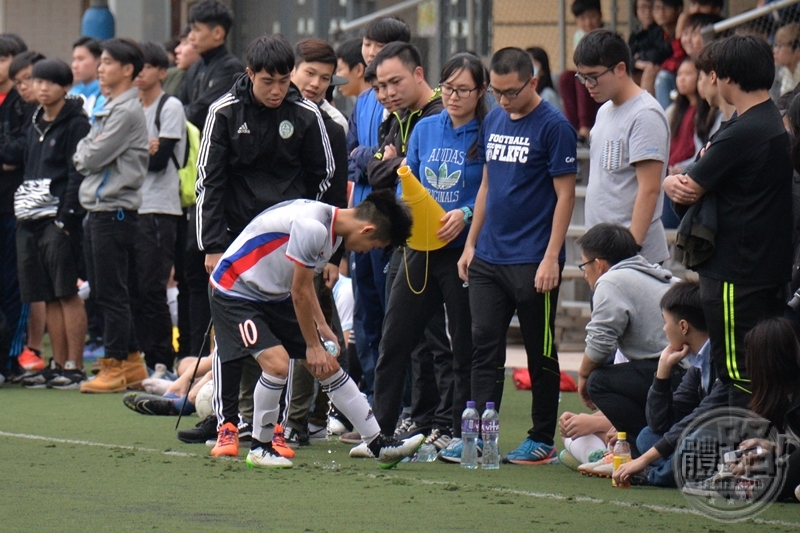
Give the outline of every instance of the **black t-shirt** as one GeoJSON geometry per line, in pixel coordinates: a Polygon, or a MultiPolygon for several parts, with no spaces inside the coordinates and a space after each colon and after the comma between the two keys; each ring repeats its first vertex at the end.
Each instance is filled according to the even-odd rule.
{"type": "Polygon", "coordinates": [[[780,284],[789,281],[792,257],[792,165],[790,159],[790,138],[784,128],[780,114],[773,102],[768,99],[728,122],[713,138],[705,154],[688,171],[689,176],[715,198],[717,205],[717,229],[714,255],[696,268],[699,274],[715,280],[752,285],[780,284]]]}

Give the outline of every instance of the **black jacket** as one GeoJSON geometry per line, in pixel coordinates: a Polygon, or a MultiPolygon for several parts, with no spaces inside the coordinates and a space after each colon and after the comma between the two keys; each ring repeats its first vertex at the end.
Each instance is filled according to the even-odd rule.
{"type": "Polygon", "coordinates": [[[211,105],[206,131],[202,139],[198,156],[197,217],[198,247],[208,253],[221,253],[253,218],[262,211],[280,202],[302,198],[322,200],[334,177],[336,164],[322,114],[316,104],[303,98],[295,86],[291,84],[285,99],[279,107],[272,109],[255,102],[252,93],[252,84],[247,75],[242,75],[228,93],[211,105]]]}
{"type": "Polygon", "coordinates": [[[392,113],[381,125],[379,130],[380,148],[374,159],[367,164],[367,178],[374,190],[385,188],[394,188],[398,182],[397,170],[405,157],[410,136],[417,122],[423,118],[440,114],[444,109],[440,91],[437,87],[433,96],[422,109],[414,111],[404,110],[392,113]],[[397,157],[386,159],[382,157],[384,148],[391,144],[396,148],[397,157]]]}
{"type": "Polygon", "coordinates": [[[23,168],[21,162],[21,158],[24,152],[25,140],[24,131],[27,125],[26,118],[30,116],[29,107],[22,99],[16,90],[12,88],[0,106],[0,164],[16,167],[12,170],[6,171],[0,170],[0,214],[14,214],[14,193],[23,180],[23,168]]]}
{"type": "Polygon", "coordinates": [[[702,385],[702,378],[700,369],[691,366],[686,372],[674,393],[671,388],[671,380],[655,378],[649,390],[646,405],[646,416],[649,430],[664,436],[654,446],[664,458],[673,453],[684,430],[698,416],[716,407],[727,405],[728,391],[716,377],[713,361],[710,365],[711,376],[708,391],[702,385]]]}
{"type": "Polygon", "coordinates": [[[44,109],[40,106],[32,116],[32,123],[27,133],[27,142],[24,152],[24,181],[46,179],[50,180],[49,193],[60,200],[56,220],[67,223],[71,217],[80,218],[85,212],[79,203],[78,192],[83,176],[75,168],[72,159],[79,141],[86,136],[90,128],[89,120],[83,109],[83,99],[68,94],[65,104],[54,121],[48,124],[44,119],[44,109]]]}
{"type": "MultiPolygon", "coordinates": [[[[334,121],[324,110],[320,109],[329,139],[335,165],[333,177],[328,188],[320,197],[320,201],[341,208],[348,208],[347,186],[348,180],[348,156],[346,135],[342,126],[334,121]]],[[[344,252],[344,246],[339,246],[328,262],[338,266],[344,252]]]]}
{"type": "Polygon", "coordinates": [[[226,46],[223,45],[201,55],[201,59],[190,66],[185,75],[177,96],[183,102],[186,118],[202,131],[211,103],[230,90],[233,83],[245,69],[241,61],[228,50],[226,46]]]}

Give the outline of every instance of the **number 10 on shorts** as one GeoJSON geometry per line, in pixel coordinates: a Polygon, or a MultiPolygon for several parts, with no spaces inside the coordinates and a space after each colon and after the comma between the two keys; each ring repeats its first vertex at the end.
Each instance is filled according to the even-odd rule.
{"type": "Polygon", "coordinates": [[[258,332],[256,326],[252,320],[248,319],[238,325],[240,333],[244,346],[247,347],[253,346],[257,341],[258,336],[258,332]]]}

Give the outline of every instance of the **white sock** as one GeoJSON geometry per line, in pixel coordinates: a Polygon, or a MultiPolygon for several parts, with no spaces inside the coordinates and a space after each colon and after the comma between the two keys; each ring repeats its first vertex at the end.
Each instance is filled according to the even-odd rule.
{"type": "Polygon", "coordinates": [[[366,400],[352,379],[340,368],[336,373],[324,380],[320,381],[320,384],[336,408],[353,423],[354,428],[358,431],[364,442],[369,443],[380,433],[380,428],[366,400]]]}
{"type": "Polygon", "coordinates": [[[589,462],[589,455],[594,451],[598,449],[606,449],[606,444],[598,436],[594,434],[583,436],[575,439],[565,438],[564,441],[565,447],[581,464],[589,462]]]}
{"type": "Polygon", "coordinates": [[[275,377],[263,372],[256,385],[254,393],[253,438],[263,443],[268,443],[272,441],[275,425],[278,419],[280,397],[287,380],[275,377]]]}

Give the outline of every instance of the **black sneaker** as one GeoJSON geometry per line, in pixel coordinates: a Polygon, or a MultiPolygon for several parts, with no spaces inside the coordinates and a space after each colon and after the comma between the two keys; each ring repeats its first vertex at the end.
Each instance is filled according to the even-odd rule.
{"type": "Polygon", "coordinates": [[[379,434],[373,441],[368,444],[368,447],[375,457],[381,468],[386,469],[390,469],[394,467],[405,458],[413,455],[421,446],[425,440],[425,436],[420,434],[401,440],[399,440],[379,434]]]}
{"type": "Polygon", "coordinates": [[[216,439],[217,435],[217,421],[216,416],[212,414],[200,421],[194,428],[190,429],[179,430],[177,433],[177,438],[181,441],[186,443],[203,444],[210,439],[216,439]]]}
{"type": "Polygon", "coordinates": [[[241,419],[238,425],[239,442],[250,442],[252,439],[252,432],[253,430],[252,425],[242,420],[241,419]]]}
{"type": "Polygon", "coordinates": [[[42,370],[21,378],[22,387],[30,389],[42,389],[47,388],[50,381],[59,376],[61,376],[63,371],[61,366],[52,358],[48,367],[42,370]]]}
{"type": "Polygon", "coordinates": [[[178,412],[172,399],[157,395],[140,392],[128,392],[123,397],[123,403],[129,408],[141,414],[149,415],[168,416],[177,416],[178,412]]]}
{"type": "Polygon", "coordinates": [[[80,384],[87,379],[84,372],[76,368],[74,362],[68,361],[60,374],[56,375],[47,382],[47,387],[60,390],[76,390],[80,388],[80,384]]]}
{"type": "Polygon", "coordinates": [[[308,431],[300,431],[290,427],[285,429],[285,440],[288,446],[292,448],[295,448],[299,446],[310,446],[310,441],[308,431]]]}

